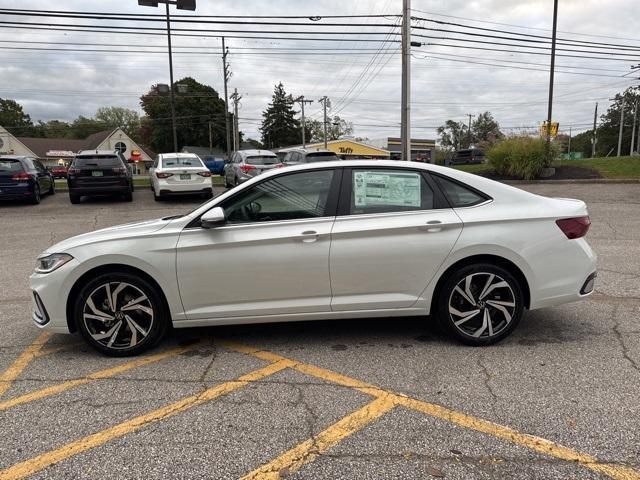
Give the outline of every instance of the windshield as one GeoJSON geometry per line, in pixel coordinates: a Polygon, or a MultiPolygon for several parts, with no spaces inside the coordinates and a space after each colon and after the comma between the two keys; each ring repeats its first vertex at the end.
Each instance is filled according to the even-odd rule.
{"type": "Polygon", "coordinates": [[[278,157],[274,155],[275,156],[253,156],[247,157],[246,162],[247,164],[256,165],[269,165],[273,164],[278,163],[278,157]]]}
{"type": "Polygon", "coordinates": [[[23,170],[22,164],[19,160],[11,159],[0,159],[0,172],[22,172],[23,170]]]}
{"type": "Polygon", "coordinates": [[[122,166],[122,162],[120,160],[117,156],[97,155],[92,156],[87,156],[77,157],[74,161],[74,167],[96,166],[105,167],[118,167],[122,166]]]}
{"type": "Polygon", "coordinates": [[[319,152],[306,155],[306,162],[309,163],[339,160],[339,159],[334,153],[330,152],[319,152]]]}
{"type": "Polygon", "coordinates": [[[164,157],[162,160],[162,168],[183,167],[204,167],[199,157],[164,157]]]}

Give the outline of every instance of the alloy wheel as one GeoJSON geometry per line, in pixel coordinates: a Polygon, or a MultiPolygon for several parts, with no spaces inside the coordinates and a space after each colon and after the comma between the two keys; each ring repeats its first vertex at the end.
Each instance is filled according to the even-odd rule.
{"type": "Polygon", "coordinates": [[[151,332],[154,320],[154,312],[152,302],[145,293],[137,287],[129,283],[123,282],[110,282],[97,286],[86,299],[83,309],[83,321],[90,336],[104,347],[117,350],[128,349],[140,344],[151,332]]]}
{"type": "Polygon", "coordinates": [[[457,283],[450,295],[448,305],[448,313],[456,329],[466,335],[477,338],[490,338],[498,335],[511,324],[516,308],[516,298],[510,284],[497,274],[485,272],[469,274],[457,283]]]}

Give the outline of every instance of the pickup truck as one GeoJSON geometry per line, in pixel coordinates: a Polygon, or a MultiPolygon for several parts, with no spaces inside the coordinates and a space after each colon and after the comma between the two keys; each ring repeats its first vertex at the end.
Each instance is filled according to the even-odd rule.
{"type": "Polygon", "coordinates": [[[216,157],[212,155],[207,155],[203,156],[200,156],[205,165],[209,170],[212,174],[223,175],[224,169],[224,161],[222,158],[216,157]]]}

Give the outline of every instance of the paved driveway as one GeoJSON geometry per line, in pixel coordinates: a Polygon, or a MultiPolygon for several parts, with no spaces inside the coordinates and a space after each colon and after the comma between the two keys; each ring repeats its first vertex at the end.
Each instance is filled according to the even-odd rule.
{"type": "Polygon", "coordinates": [[[132,203],[94,201],[72,206],[62,191],[38,206],[0,205],[0,362],[0,478],[213,478],[396,479],[445,477],[450,479],[529,478],[599,478],[640,479],[640,185],[531,185],[523,188],[545,195],[581,198],[588,203],[593,223],[588,239],[599,255],[598,291],[586,302],[527,313],[516,332],[504,342],[489,348],[467,348],[446,339],[426,319],[384,319],[207,328],[174,332],[154,352],[132,359],[102,358],[75,337],[43,334],[30,323],[27,278],[33,268],[35,256],[49,245],[68,236],[124,222],[173,214],[192,208],[199,200],[154,202],[150,191],[137,189],[132,203]]]}

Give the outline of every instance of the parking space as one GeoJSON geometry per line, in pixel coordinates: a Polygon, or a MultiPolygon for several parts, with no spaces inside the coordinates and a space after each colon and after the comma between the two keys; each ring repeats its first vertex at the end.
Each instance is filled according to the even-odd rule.
{"type": "Polygon", "coordinates": [[[160,347],[138,358],[116,359],[101,357],[76,337],[44,334],[30,323],[27,279],[38,253],[65,237],[120,223],[180,213],[193,208],[201,199],[174,199],[155,203],[150,190],[136,189],[133,203],[97,199],[72,206],[63,191],[37,205],[0,205],[0,264],[4,270],[0,278],[0,426],[3,436],[0,458],[0,478],[297,478],[306,479],[349,478],[379,479],[432,478],[468,479],[509,478],[640,479],[640,184],[536,185],[522,187],[543,195],[580,198],[587,202],[593,224],[587,238],[600,257],[597,291],[588,301],[526,313],[517,331],[500,344],[485,348],[466,348],[441,335],[427,318],[373,319],[218,327],[173,331],[160,347]]]}

